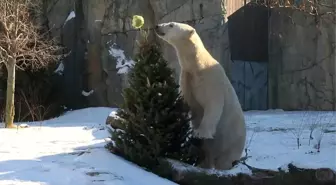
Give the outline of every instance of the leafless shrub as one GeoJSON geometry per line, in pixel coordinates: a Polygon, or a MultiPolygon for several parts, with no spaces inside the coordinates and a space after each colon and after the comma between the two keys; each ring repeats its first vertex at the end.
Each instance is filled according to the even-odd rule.
{"type": "Polygon", "coordinates": [[[315,139],[313,137],[313,132],[323,121],[326,117],[328,115],[324,114],[320,113],[322,112],[318,112],[315,114],[310,115],[307,121],[308,121],[309,125],[310,134],[309,137],[309,141],[308,146],[309,144],[310,146],[311,140],[315,139]]]}
{"type": "Polygon", "coordinates": [[[295,9],[300,11],[308,13],[312,15],[316,15],[335,14],[335,8],[336,6],[335,1],[331,1],[311,0],[299,0],[301,1],[293,0],[252,0],[252,2],[272,8],[284,7],[289,8],[295,9]]]}
{"type": "Polygon", "coordinates": [[[305,129],[305,125],[306,127],[305,123],[309,118],[309,112],[305,111],[303,111],[300,115],[298,119],[294,119],[292,120],[293,126],[294,124],[296,128],[292,130],[291,131],[294,136],[295,136],[297,144],[298,149],[300,148],[301,144],[300,140],[303,132],[305,129]]]}
{"type": "Polygon", "coordinates": [[[21,96],[25,105],[28,109],[29,111],[24,115],[20,118],[23,120],[30,116],[33,121],[40,121],[44,120],[51,109],[52,105],[48,105],[46,108],[42,103],[43,101],[39,95],[38,91],[37,89],[29,88],[28,92],[30,96],[30,98],[29,99],[22,89],[21,91],[20,89],[21,96]]]}
{"type": "Polygon", "coordinates": [[[325,133],[325,130],[332,125],[333,122],[335,125],[335,121],[333,121],[336,117],[336,113],[332,113],[331,116],[329,113],[329,116],[325,116],[318,125],[319,127],[320,128],[316,131],[315,132],[314,136],[317,142],[317,145],[316,143],[315,147],[317,150],[317,152],[320,152],[321,145],[322,139],[325,133]]]}
{"type": "Polygon", "coordinates": [[[6,127],[10,128],[17,127],[13,124],[14,116],[14,103],[15,81],[15,73],[16,69],[33,71],[42,68],[46,67],[52,62],[58,61],[62,55],[58,53],[61,49],[56,40],[51,38],[49,34],[49,30],[44,29],[41,22],[42,10],[42,1],[38,0],[0,0],[0,65],[3,64],[6,66],[8,75],[7,82],[6,108],[5,117],[6,127]]]}

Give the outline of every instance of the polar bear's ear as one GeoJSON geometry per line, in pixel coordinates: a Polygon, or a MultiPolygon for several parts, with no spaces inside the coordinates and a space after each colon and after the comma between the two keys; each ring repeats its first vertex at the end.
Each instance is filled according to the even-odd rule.
{"type": "Polygon", "coordinates": [[[193,29],[189,31],[189,35],[190,37],[195,33],[195,29],[193,29]]]}

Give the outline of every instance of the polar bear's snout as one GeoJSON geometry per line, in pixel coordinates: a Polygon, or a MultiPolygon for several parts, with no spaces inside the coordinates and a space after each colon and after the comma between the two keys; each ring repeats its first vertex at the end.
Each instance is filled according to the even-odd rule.
{"type": "Polygon", "coordinates": [[[160,36],[164,36],[165,34],[162,30],[160,25],[158,25],[160,24],[156,25],[154,29],[157,35],[158,34],[160,36]]]}

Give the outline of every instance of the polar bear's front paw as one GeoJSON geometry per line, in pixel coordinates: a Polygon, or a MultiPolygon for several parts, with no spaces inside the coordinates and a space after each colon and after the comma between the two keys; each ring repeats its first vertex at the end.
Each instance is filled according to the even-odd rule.
{"type": "Polygon", "coordinates": [[[207,129],[197,128],[199,129],[195,129],[194,132],[194,137],[205,139],[213,139],[214,137],[214,133],[207,129]]]}

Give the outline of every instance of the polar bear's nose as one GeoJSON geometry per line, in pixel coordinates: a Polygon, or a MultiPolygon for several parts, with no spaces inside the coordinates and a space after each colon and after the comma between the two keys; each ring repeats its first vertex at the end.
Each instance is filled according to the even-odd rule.
{"type": "Polygon", "coordinates": [[[160,30],[160,26],[158,25],[156,25],[154,29],[154,30],[158,32],[160,30]]]}
{"type": "Polygon", "coordinates": [[[156,25],[154,29],[155,33],[159,35],[160,36],[164,36],[165,35],[161,30],[161,29],[160,25],[156,25]]]}

